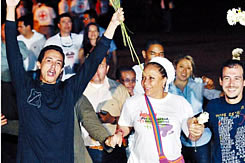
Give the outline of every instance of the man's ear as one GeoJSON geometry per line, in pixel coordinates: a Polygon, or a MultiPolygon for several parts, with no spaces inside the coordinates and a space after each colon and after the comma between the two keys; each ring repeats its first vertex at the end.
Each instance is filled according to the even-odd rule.
{"type": "Polygon", "coordinates": [[[37,69],[41,69],[41,64],[38,60],[36,63],[37,67],[37,69]]]}
{"type": "Polygon", "coordinates": [[[223,82],[220,76],[219,79],[219,83],[221,87],[223,84],[223,82]]]}
{"type": "Polygon", "coordinates": [[[57,25],[60,30],[60,23],[57,24],[57,25]]]}
{"type": "Polygon", "coordinates": [[[142,50],[142,54],[144,59],[146,59],[146,51],[144,50],[142,50]]]}

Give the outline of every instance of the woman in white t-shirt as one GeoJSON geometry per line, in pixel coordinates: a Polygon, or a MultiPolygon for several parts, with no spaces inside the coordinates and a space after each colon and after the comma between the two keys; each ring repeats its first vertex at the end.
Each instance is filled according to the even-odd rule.
{"type": "Polygon", "coordinates": [[[193,114],[191,106],[183,97],[166,92],[164,92],[165,85],[174,79],[175,75],[175,71],[172,63],[165,58],[155,57],[145,66],[142,79],[142,85],[146,95],[137,95],[130,98],[125,102],[119,121],[119,125],[116,134],[121,135],[124,137],[128,135],[131,129],[134,128],[135,132],[135,138],[131,153],[128,160],[129,163],[155,163],[159,162],[159,156],[158,152],[151,119],[149,113],[146,101],[147,97],[151,104],[155,114],[160,132],[161,142],[164,154],[169,161],[177,160],[182,163],[184,162],[181,152],[181,144],[180,137],[181,129],[191,140],[197,140],[202,134],[204,127],[196,123],[197,122],[196,118],[191,118],[193,114]]]}

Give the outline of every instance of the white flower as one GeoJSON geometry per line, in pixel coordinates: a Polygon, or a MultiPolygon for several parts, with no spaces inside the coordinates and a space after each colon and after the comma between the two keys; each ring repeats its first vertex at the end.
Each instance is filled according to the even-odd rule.
{"type": "Polygon", "coordinates": [[[208,122],[209,117],[209,113],[208,112],[204,112],[202,113],[198,116],[197,120],[199,124],[203,124],[207,122],[208,122]]]}
{"type": "Polygon", "coordinates": [[[245,11],[242,11],[238,13],[238,15],[239,23],[244,26],[245,26],[245,11]]]}
{"type": "Polygon", "coordinates": [[[227,11],[227,20],[230,26],[231,25],[237,25],[235,24],[239,22],[240,24],[245,26],[245,11],[242,11],[240,8],[236,9],[234,7],[231,11],[231,9],[227,11]]]}
{"type": "Polygon", "coordinates": [[[243,52],[243,49],[239,48],[235,48],[234,50],[233,48],[232,55],[232,59],[235,60],[240,60],[240,56],[243,52]]]}
{"type": "Polygon", "coordinates": [[[239,20],[237,14],[237,9],[232,8],[234,9],[230,10],[228,10],[227,13],[227,20],[230,25],[235,25],[239,20]]]}

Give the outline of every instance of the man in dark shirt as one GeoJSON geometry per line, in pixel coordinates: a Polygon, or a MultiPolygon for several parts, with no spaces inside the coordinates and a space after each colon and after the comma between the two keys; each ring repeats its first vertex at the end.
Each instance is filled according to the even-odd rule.
{"type": "Polygon", "coordinates": [[[244,153],[245,149],[244,139],[245,127],[245,98],[243,94],[245,83],[244,66],[241,61],[235,60],[229,60],[224,63],[221,69],[220,79],[219,80],[224,92],[224,97],[216,99],[210,101],[207,106],[207,110],[209,113],[209,124],[210,128],[213,132],[213,139],[212,158],[212,162],[216,163],[227,162],[245,162],[245,157],[244,153]]]}
{"type": "MultiPolygon", "coordinates": [[[[19,115],[19,130],[18,145],[17,162],[36,162],[59,162],[70,163],[74,162],[74,107],[77,101],[82,94],[88,83],[95,73],[99,65],[106,54],[115,31],[117,27],[124,18],[122,9],[120,9],[114,14],[106,31],[91,55],[90,55],[77,74],[64,82],[59,81],[60,75],[62,73],[64,62],[64,53],[60,47],[52,45],[44,48],[41,52],[38,59],[37,65],[39,69],[38,76],[35,80],[27,74],[23,67],[23,64],[16,37],[15,9],[20,0],[7,0],[6,33],[6,41],[7,57],[12,80],[16,91],[18,111],[19,115]]],[[[121,140],[117,136],[104,138],[106,144],[113,147],[121,140]]]]}

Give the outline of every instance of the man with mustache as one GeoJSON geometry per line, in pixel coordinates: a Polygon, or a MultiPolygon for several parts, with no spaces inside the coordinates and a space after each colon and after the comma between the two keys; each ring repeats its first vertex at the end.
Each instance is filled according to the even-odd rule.
{"type": "Polygon", "coordinates": [[[210,101],[207,106],[207,110],[209,113],[209,126],[213,133],[213,147],[211,148],[212,152],[212,162],[218,163],[223,162],[245,162],[245,157],[244,153],[245,149],[244,139],[245,127],[245,98],[243,95],[243,91],[245,84],[244,64],[238,60],[227,60],[223,65],[221,69],[221,75],[219,79],[220,85],[222,86],[225,96],[217,99],[215,99],[210,101]]]}

